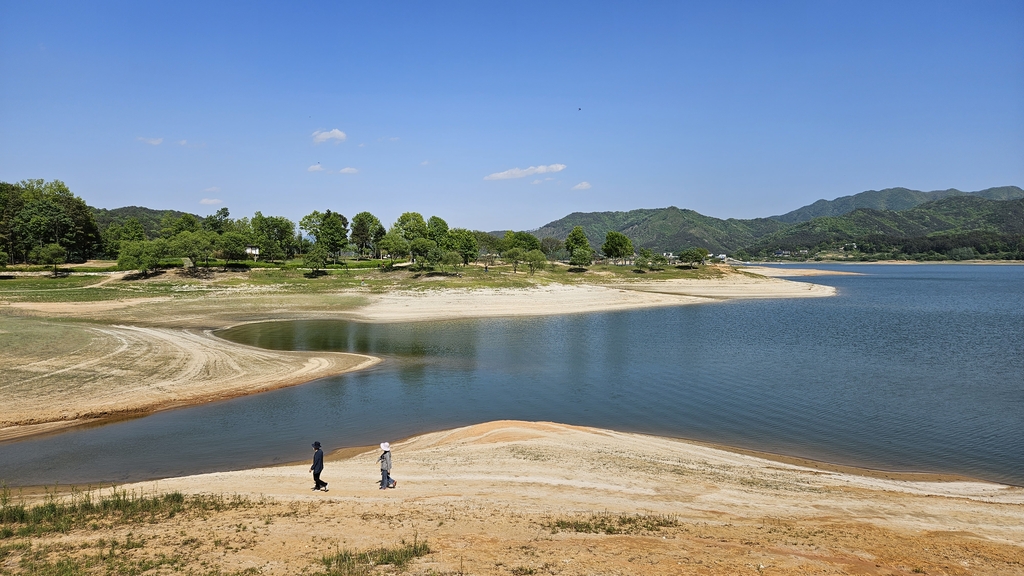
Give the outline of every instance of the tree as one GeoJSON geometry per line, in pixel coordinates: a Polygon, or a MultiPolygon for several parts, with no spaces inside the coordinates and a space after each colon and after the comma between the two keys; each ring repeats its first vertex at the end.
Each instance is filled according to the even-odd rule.
{"type": "Polygon", "coordinates": [[[124,270],[137,270],[147,277],[149,271],[155,269],[159,264],[167,249],[167,242],[161,238],[157,240],[129,242],[122,244],[118,259],[118,268],[124,270]]]}
{"type": "Polygon", "coordinates": [[[424,237],[420,237],[409,242],[409,252],[414,260],[419,263],[419,259],[425,259],[431,251],[440,249],[437,243],[424,237]]]}
{"type": "Polygon", "coordinates": [[[365,211],[357,214],[352,218],[351,227],[351,240],[357,247],[361,255],[365,252],[378,241],[384,236],[382,235],[378,239],[377,234],[378,229],[382,229],[382,225],[378,219],[370,213],[365,211]]]}
{"type": "Polygon", "coordinates": [[[564,243],[556,238],[548,236],[541,239],[540,242],[541,245],[540,250],[549,258],[553,258],[555,254],[564,248],[564,243]]]}
{"type": "Polygon", "coordinates": [[[219,246],[220,256],[226,261],[239,261],[247,259],[246,247],[250,244],[247,238],[243,233],[237,232],[227,232],[219,237],[219,246]]]}
{"type": "Polygon", "coordinates": [[[225,232],[230,219],[229,215],[229,211],[227,207],[221,207],[213,214],[203,219],[202,224],[204,229],[219,235],[225,232]]]}
{"type": "Polygon", "coordinates": [[[337,263],[337,255],[347,243],[348,228],[348,221],[344,216],[328,209],[323,213],[316,210],[300,219],[299,227],[315,238],[317,244],[321,244],[329,255],[337,263]]]}
{"type": "Polygon", "coordinates": [[[589,266],[592,262],[592,258],[593,252],[586,234],[581,226],[575,226],[568,235],[565,244],[565,248],[569,252],[571,265],[577,267],[589,266]]]}
{"type": "Polygon", "coordinates": [[[191,260],[195,266],[202,259],[208,264],[210,256],[214,249],[212,234],[201,230],[195,231],[185,231],[181,232],[169,240],[168,245],[168,250],[171,255],[187,258],[191,260]]]}
{"type": "Polygon", "coordinates": [[[451,249],[460,255],[463,265],[468,265],[469,261],[477,258],[479,251],[477,239],[475,235],[469,230],[461,228],[450,229],[448,235],[451,249]]]}
{"type": "Polygon", "coordinates": [[[458,252],[454,251],[446,251],[443,256],[440,262],[443,271],[445,266],[453,268],[459,264],[463,262],[463,257],[458,252]]]}
{"type": "Polygon", "coordinates": [[[436,245],[446,250],[450,249],[450,233],[448,225],[445,220],[437,216],[431,216],[427,222],[427,232],[426,237],[430,240],[436,243],[436,245]]]}
{"type": "Polygon", "coordinates": [[[472,233],[476,239],[481,251],[485,253],[495,254],[501,252],[501,246],[503,239],[486,232],[473,230],[472,233]]]}
{"type": "Polygon", "coordinates": [[[526,252],[532,250],[541,248],[540,240],[527,232],[519,232],[507,231],[505,234],[500,246],[502,255],[506,251],[515,248],[519,248],[526,252]]]}
{"type": "Polygon", "coordinates": [[[522,248],[515,247],[504,251],[501,258],[506,262],[512,265],[514,274],[517,272],[518,265],[522,263],[525,257],[526,253],[522,248]]]}
{"type": "Polygon", "coordinates": [[[405,212],[397,219],[392,228],[397,228],[408,243],[418,238],[426,238],[428,234],[427,224],[420,213],[414,212],[405,212]]]}
{"type": "Polygon", "coordinates": [[[320,270],[326,267],[329,256],[327,249],[321,242],[316,242],[311,249],[304,254],[303,259],[304,266],[311,269],[313,277],[318,275],[320,270]]]}
{"type": "Polygon", "coordinates": [[[697,267],[694,265],[698,263],[703,264],[709,253],[707,249],[703,248],[690,248],[682,251],[679,254],[680,261],[688,263],[691,268],[697,267]]]}
{"type": "Polygon", "coordinates": [[[543,270],[546,264],[546,257],[542,251],[537,249],[527,252],[524,256],[524,261],[528,266],[532,276],[536,270],[543,270]]]}
{"type": "Polygon", "coordinates": [[[271,261],[283,259],[290,255],[296,246],[295,237],[295,226],[293,222],[284,217],[270,216],[263,216],[261,212],[257,211],[251,221],[254,243],[260,248],[260,257],[271,261]]]}
{"type": "Polygon", "coordinates": [[[56,278],[58,274],[58,265],[66,263],[66,252],[58,243],[49,244],[33,249],[30,258],[35,262],[46,265],[53,265],[53,274],[56,278]]]}
{"type": "Polygon", "coordinates": [[[621,233],[616,231],[609,231],[606,235],[606,239],[601,249],[605,256],[614,260],[624,260],[633,255],[634,248],[632,242],[628,237],[621,233]]]}
{"type": "Polygon", "coordinates": [[[652,256],[651,260],[649,265],[651,270],[659,269],[658,270],[663,269],[665,265],[667,265],[668,261],[667,257],[662,254],[658,253],[652,256]]]}
{"type": "Polygon", "coordinates": [[[645,268],[649,268],[651,264],[652,254],[650,250],[646,248],[641,248],[634,262],[637,270],[641,271],[645,268]]]}
{"type": "Polygon", "coordinates": [[[393,264],[397,256],[403,256],[409,253],[409,242],[405,240],[400,231],[393,227],[377,244],[377,248],[381,251],[381,256],[386,253],[393,264]]]}
{"type": "Polygon", "coordinates": [[[10,256],[2,250],[0,250],[0,268],[5,268],[9,261],[10,256]]]}

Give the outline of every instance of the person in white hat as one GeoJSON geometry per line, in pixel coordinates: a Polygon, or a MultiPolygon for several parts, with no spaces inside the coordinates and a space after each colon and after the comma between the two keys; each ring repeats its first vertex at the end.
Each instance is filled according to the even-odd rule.
{"type": "Polygon", "coordinates": [[[390,449],[390,445],[388,442],[384,442],[379,445],[383,452],[377,461],[380,463],[381,477],[380,489],[384,490],[388,488],[396,488],[398,482],[390,477],[390,473],[392,466],[392,461],[390,449]]]}

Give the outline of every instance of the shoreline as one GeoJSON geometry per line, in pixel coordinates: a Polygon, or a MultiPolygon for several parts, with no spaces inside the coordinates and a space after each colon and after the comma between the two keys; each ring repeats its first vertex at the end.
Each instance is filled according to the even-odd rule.
{"type": "Polygon", "coordinates": [[[360,292],[336,293],[341,298],[359,297],[365,302],[351,309],[309,311],[284,309],[278,313],[246,317],[245,312],[202,322],[203,328],[187,328],[195,322],[195,315],[175,307],[162,324],[124,322],[98,324],[110,315],[138,309],[159,309],[177,304],[161,297],[74,303],[19,303],[11,307],[31,314],[17,317],[27,321],[92,320],[84,329],[91,340],[78,352],[38,361],[11,360],[17,371],[19,363],[29,366],[20,373],[6,376],[14,382],[6,391],[9,400],[4,420],[0,422],[0,443],[14,442],[84,426],[91,426],[308,383],[318,379],[362,369],[380,362],[380,357],[336,352],[318,353],[270,350],[238,344],[219,337],[213,332],[242,324],[310,318],[332,318],[371,323],[400,323],[456,319],[499,318],[596,313],[676,306],[748,298],[793,298],[833,296],[836,289],[811,283],[740,274],[731,277],[699,280],[673,280],[606,285],[543,285],[527,288],[444,289],[427,291],[396,291],[370,295],[360,292]],[[49,398],[45,412],[39,409],[36,390],[25,386],[26,381],[52,382],[56,395],[49,398]],[[90,384],[70,397],[62,378],[67,373],[80,373],[90,384]],[[145,383],[124,385],[125,378],[145,383]],[[208,373],[214,365],[218,374],[208,373]]]}

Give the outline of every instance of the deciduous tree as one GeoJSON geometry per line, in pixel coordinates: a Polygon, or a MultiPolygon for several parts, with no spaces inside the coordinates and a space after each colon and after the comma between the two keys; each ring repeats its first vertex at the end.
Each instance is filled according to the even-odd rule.
{"type": "Polygon", "coordinates": [[[616,231],[608,231],[606,235],[606,239],[601,249],[605,256],[614,260],[623,260],[633,255],[634,248],[632,242],[628,237],[621,233],[616,231]]]}

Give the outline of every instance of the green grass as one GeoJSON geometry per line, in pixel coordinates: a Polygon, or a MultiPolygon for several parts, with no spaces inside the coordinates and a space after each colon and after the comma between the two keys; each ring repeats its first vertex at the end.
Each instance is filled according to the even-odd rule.
{"type": "Polygon", "coordinates": [[[134,492],[114,489],[108,494],[96,497],[87,492],[73,492],[69,497],[63,498],[48,496],[43,503],[29,506],[22,502],[14,502],[9,489],[5,485],[0,491],[0,540],[16,536],[33,536],[56,532],[64,533],[98,522],[109,524],[124,524],[149,522],[172,517],[184,511],[218,511],[231,508],[247,507],[253,504],[248,499],[236,496],[226,497],[219,495],[185,495],[179,492],[148,496],[134,492]]]}
{"type": "Polygon", "coordinates": [[[664,528],[675,527],[679,525],[678,520],[672,516],[660,515],[628,514],[614,515],[606,514],[594,514],[572,518],[561,518],[543,525],[554,533],[561,531],[602,534],[640,534],[657,532],[664,528]]]}
{"type": "Polygon", "coordinates": [[[359,552],[347,550],[341,550],[334,554],[322,557],[321,561],[325,568],[324,572],[317,573],[316,576],[362,576],[371,574],[375,566],[390,565],[399,570],[403,570],[412,559],[429,554],[431,550],[426,542],[419,542],[414,539],[414,543],[407,543],[403,540],[400,545],[392,547],[383,547],[359,552]]]}

